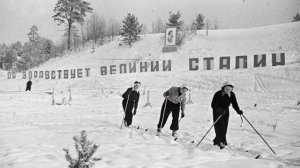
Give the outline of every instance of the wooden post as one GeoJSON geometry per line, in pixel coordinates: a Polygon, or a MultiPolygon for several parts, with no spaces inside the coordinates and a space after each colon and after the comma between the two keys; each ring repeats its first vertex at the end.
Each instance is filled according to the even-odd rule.
{"type": "Polygon", "coordinates": [[[150,94],[148,89],[147,96],[147,102],[145,106],[144,107],[150,106],[152,108],[151,104],[150,103],[150,94]]]}
{"type": "Polygon", "coordinates": [[[191,99],[191,88],[189,91],[189,101],[188,99],[187,104],[193,104],[193,101],[191,99]]]}
{"type": "Polygon", "coordinates": [[[54,96],[55,92],[54,94],[54,87],[52,90],[52,105],[55,105],[55,94],[54,96]]]}
{"type": "Polygon", "coordinates": [[[68,90],[69,92],[69,101],[68,99],[69,102],[72,101],[71,90],[70,86],[68,90]]]}

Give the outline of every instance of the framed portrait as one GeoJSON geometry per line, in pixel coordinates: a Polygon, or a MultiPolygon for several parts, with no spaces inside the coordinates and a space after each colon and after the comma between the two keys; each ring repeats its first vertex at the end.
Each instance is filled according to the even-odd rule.
{"type": "Polygon", "coordinates": [[[176,46],[177,29],[177,27],[166,27],[165,36],[165,46],[176,46]]]}

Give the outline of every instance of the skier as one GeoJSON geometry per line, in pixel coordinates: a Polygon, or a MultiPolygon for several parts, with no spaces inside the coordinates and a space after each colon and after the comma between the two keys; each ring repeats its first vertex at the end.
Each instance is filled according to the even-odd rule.
{"type": "Polygon", "coordinates": [[[133,115],[136,115],[139,99],[140,95],[139,90],[139,88],[141,84],[139,81],[135,81],[134,84],[134,86],[127,89],[125,93],[122,94],[123,99],[122,103],[123,109],[125,113],[124,121],[123,122],[125,126],[125,127],[129,127],[132,123],[132,119],[133,115]],[[134,110],[132,114],[132,112],[133,108],[134,110]]]}
{"type": "Polygon", "coordinates": [[[212,101],[211,106],[213,110],[213,117],[214,123],[221,115],[221,117],[218,121],[214,126],[216,136],[215,137],[213,141],[213,144],[219,146],[222,150],[227,144],[226,136],[228,124],[229,118],[229,107],[231,103],[233,107],[238,114],[243,114],[243,112],[239,107],[236,98],[235,94],[232,92],[233,88],[233,86],[230,82],[226,81],[227,82],[224,82],[220,90],[215,93],[212,101]]]}
{"type": "Polygon", "coordinates": [[[160,134],[162,129],[167,121],[169,115],[172,111],[172,122],[170,126],[170,130],[172,130],[172,134],[173,138],[178,136],[177,131],[179,128],[179,122],[180,106],[181,108],[181,117],[182,119],[185,115],[186,95],[187,90],[188,92],[188,88],[184,84],[180,87],[171,87],[170,89],[163,93],[163,95],[165,98],[164,102],[163,102],[160,115],[159,122],[157,126],[157,137],[160,134]]]}
{"type": "Polygon", "coordinates": [[[31,91],[31,88],[32,82],[30,78],[29,80],[26,84],[26,90],[24,91],[29,91],[27,90],[31,91]]]}

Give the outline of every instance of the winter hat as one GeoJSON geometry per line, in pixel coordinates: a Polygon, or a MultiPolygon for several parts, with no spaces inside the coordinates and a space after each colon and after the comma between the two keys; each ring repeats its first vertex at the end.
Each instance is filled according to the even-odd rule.
{"type": "Polygon", "coordinates": [[[225,81],[222,86],[222,88],[227,87],[225,86],[229,86],[233,88],[232,82],[231,84],[229,81],[225,81]]]}
{"type": "Polygon", "coordinates": [[[181,88],[186,89],[188,90],[187,86],[185,85],[187,84],[182,84],[181,88]]]}
{"type": "Polygon", "coordinates": [[[134,85],[141,85],[141,82],[137,81],[136,82],[135,80],[134,85]]]}

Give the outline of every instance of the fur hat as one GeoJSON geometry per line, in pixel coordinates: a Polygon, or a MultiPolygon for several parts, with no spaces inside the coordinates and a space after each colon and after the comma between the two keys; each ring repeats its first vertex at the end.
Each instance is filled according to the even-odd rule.
{"type": "Polygon", "coordinates": [[[225,86],[229,86],[233,88],[232,82],[231,84],[229,81],[225,81],[222,86],[222,88],[227,87],[225,86]]]}

